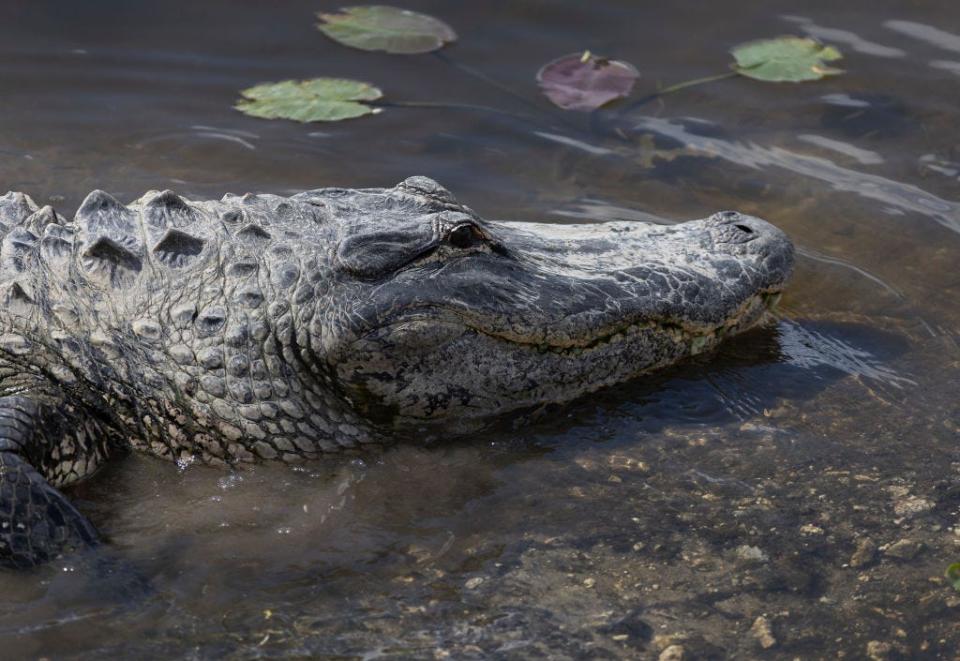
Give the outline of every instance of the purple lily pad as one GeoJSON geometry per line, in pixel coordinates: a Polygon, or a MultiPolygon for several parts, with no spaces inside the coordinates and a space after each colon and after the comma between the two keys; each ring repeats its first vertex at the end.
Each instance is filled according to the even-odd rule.
{"type": "Polygon", "coordinates": [[[569,54],[544,65],[537,74],[537,80],[543,92],[554,104],[563,109],[590,112],[611,101],[628,96],[640,74],[634,66],[626,62],[599,57],[586,52],[569,54]]]}

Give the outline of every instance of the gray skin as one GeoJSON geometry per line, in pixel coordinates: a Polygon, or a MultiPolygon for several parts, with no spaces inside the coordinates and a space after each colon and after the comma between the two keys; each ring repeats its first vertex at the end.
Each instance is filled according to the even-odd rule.
{"type": "Polygon", "coordinates": [[[19,192],[0,197],[0,288],[5,302],[0,317],[0,564],[21,567],[42,563],[71,549],[96,544],[96,531],[56,488],[87,477],[118,449],[131,448],[175,460],[227,464],[264,459],[297,461],[408,436],[450,436],[477,429],[505,413],[569,400],[711,349],[724,337],[755,325],[778,296],[792,269],[793,248],[786,235],[764,221],[730,211],[670,227],[628,222],[576,225],[485,222],[430,178],[412,177],[392,188],[358,190],[325,188],[286,197],[267,195],[226,196],[220,201],[190,202],[168,191],[148,193],[127,207],[100,190],[87,196],[71,223],[19,192]]]}

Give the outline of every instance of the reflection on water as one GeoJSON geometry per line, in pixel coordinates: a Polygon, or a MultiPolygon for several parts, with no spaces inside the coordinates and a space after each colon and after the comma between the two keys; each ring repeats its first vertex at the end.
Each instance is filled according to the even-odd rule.
{"type": "Polygon", "coordinates": [[[854,160],[861,165],[876,165],[881,164],[885,161],[878,153],[856,147],[848,143],[819,135],[807,134],[801,134],[796,137],[802,141],[833,151],[848,157],[854,160]]]}
{"type": "Polygon", "coordinates": [[[437,177],[485,217],[581,223],[625,219],[670,224],[730,207],[770,219],[793,235],[801,257],[778,319],[682,366],[541,414],[536,421],[433,447],[404,447],[299,466],[265,465],[231,473],[135,456],[119,460],[70,495],[110,539],[110,554],[88,566],[76,558],[36,572],[0,576],[0,642],[9,657],[186,657],[284,655],[355,657],[654,657],[674,645],[693,658],[950,656],[960,645],[955,622],[959,602],[940,577],[957,555],[960,329],[960,158],[955,137],[960,13],[947,3],[806,2],[801,17],[787,0],[709,7],[702,3],[558,2],[401,2],[449,21],[463,35],[448,57],[483,72],[544,108],[531,120],[532,108],[435,57],[396,57],[347,51],[321,38],[312,26],[316,0],[279,3],[13,0],[0,6],[0,69],[6,82],[0,145],[2,184],[70,213],[89,190],[102,187],[124,199],[167,187],[194,198],[253,191],[284,193],[326,185],[383,186],[417,173],[437,177]],[[810,85],[767,85],[736,78],[586,116],[557,114],[541,103],[532,77],[542,62],[584,47],[634,62],[644,72],[637,98],[657,87],[722,71],[730,45],[789,30],[836,43],[846,52],[846,75],[810,85]],[[354,77],[383,86],[388,98],[492,106],[508,113],[389,108],[379,116],[330,126],[258,121],[231,110],[238,90],[262,81],[322,75],[354,77]]]}
{"type": "Polygon", "coordinates": [[[850,345],[842,339],[806,328],[794,322],[785,321],[780,324],[778,337],[784,363],[808,370],[823,366],[827,366],[850,376],[860,377],[898,388],[915,385],[915,381],[900,375],[892,368],[880,361],[868,350],[850,345]]]}
{"type": "MultiPolygon", "coordinates": [[[[819,180],[836,190],[869,198],[881,203],[880,210],[887,215],[909,213],[919,214],[937,221],[952,231],[960,234],[960,204],[936,196],[916,186],[844,167],[829,159],[796,152],[779,146],[767,147],[751,142],[735,142],[699,135],[677,120],[657,118],[644,118],[634,126],[635,130],[651,131],[674,139],[704,156],[722,158],[742,167],[761,169],[785,170],[790,174],[797,174],[819,180]]],[[[831,146],[835,149],[838,141],[831,141],[831,146]]]]}
{"type": "Polygon", "coordinates": [[[889,20],[883,23],[886,28],[906,35],[945,50],[960,53],[960,36],[927,24],[912,21],[900,20],[889,20]]]}
{"type": "Polygon", "coordinates": [[[818,24],[806,17],[787,15],[782,18],[796,24],[799,29],[806,34],[818,40],[839,45],[843,45],[856,52],[878,57],[895,58],[906,57],[906,52],[899,48],[895,48],[868,40],[851,31],[823,26],[818,24]]]}

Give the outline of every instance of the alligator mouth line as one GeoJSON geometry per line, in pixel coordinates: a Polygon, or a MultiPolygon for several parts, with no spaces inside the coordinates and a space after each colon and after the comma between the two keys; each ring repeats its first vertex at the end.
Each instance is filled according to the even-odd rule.
{"type": "MultiPolygon", "coordinates": [[[[587,345],[567,348],[530,342],[517,342],[512,339],[467,324],[457,315],[459,321],[469,332],[488,337],[498,342],[505,342],[526,347],[531,351],[537,351],[564,359],[576,359],[595,351],[603,351],[619,342],[625,341],[649,328],[669,329],[677,345],[688,344],[690,356],[694,356],[714,348],[732,330],[745,330],[758,323],[773,311],[781,296],[781,288],[755,294],[744,301],[733,316],[721,325],[712,327],[699,327],[696,334],[690,334],[683,325],[675,323],[644,322],[626,325],[596,338],[587,345]]],[[[623,380],[623,376],[611,373],[596,379],[582,381],[579,390],[571,399],[612,386],[623,380]]],[[[668,359],[644,367],[633,374],[631,379],[670,364],[668,359]]],[[[536,405],[535,401],[513,407],[513,409],[520,409],[527,405],[536,405]]],[[[413,416],[419,421],[427,422],[430,418],[413,416]]]]}
{"type": "Polygon", "coordinates": [[[543,353],[571,356],[581,355],[602,349],[628,339],[646,330],[655,329],[671,334],[676,343],[690,342],[691,354],[696,355],[707,349],[713,342],[722,339],[733,330],[741,331],[756,324],[768,313],[773,311],[782,294],[782,288],[753,294],[741,304],[730,318],[720,325],[712,326],[679,323],[672,320],[657,320],[638,322],[629,322],[596,335],[588,342],[563,344],[546,342],[537,342],[511,335],[493,332],[468,324],[468,328],[480,334],[502,341],[531,348],[543,353]]]}
{"type": "Polygon", "coordinates": [[[541,341],[519,335],[500,332],[485,328],[459,310],[453,308],[429,306],[415,312],[409,312],[377,329],[373,329],[364,335],[364,338],[385,328],[411,322],[421,318],[419,312],[429,310],[435,313],[429,318],[434,321],[447,320],[475,333],[498,341],[529,348],[538,352],[569,356],[580,355],[612,345],[650,329],[657,329],[671,334],[677,343],[690,342],[692,356],[700,353],[715,341],[721,339],[733,330],[741,331],[759,322],[765,314],[774,310],[782,295],[782,287],[776,287],[754,294],[743,301],[729,318],[720,325],[705,325],[680,322],[668,319],[631,321],[609,328],[585,341],[573,340],[565,343],[541,341]]]}

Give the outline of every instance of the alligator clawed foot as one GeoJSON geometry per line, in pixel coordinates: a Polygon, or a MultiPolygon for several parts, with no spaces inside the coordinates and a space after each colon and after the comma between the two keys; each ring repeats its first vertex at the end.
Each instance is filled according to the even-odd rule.
{"type": "Polygon", "coordinates": [[[98,536],[94,527],[58,490],[51,486],[35,468],[19,455],[9,452],[0,452],[0,566],[21,569],[43,564],[63,555],[98,545],[98,536]]]}

